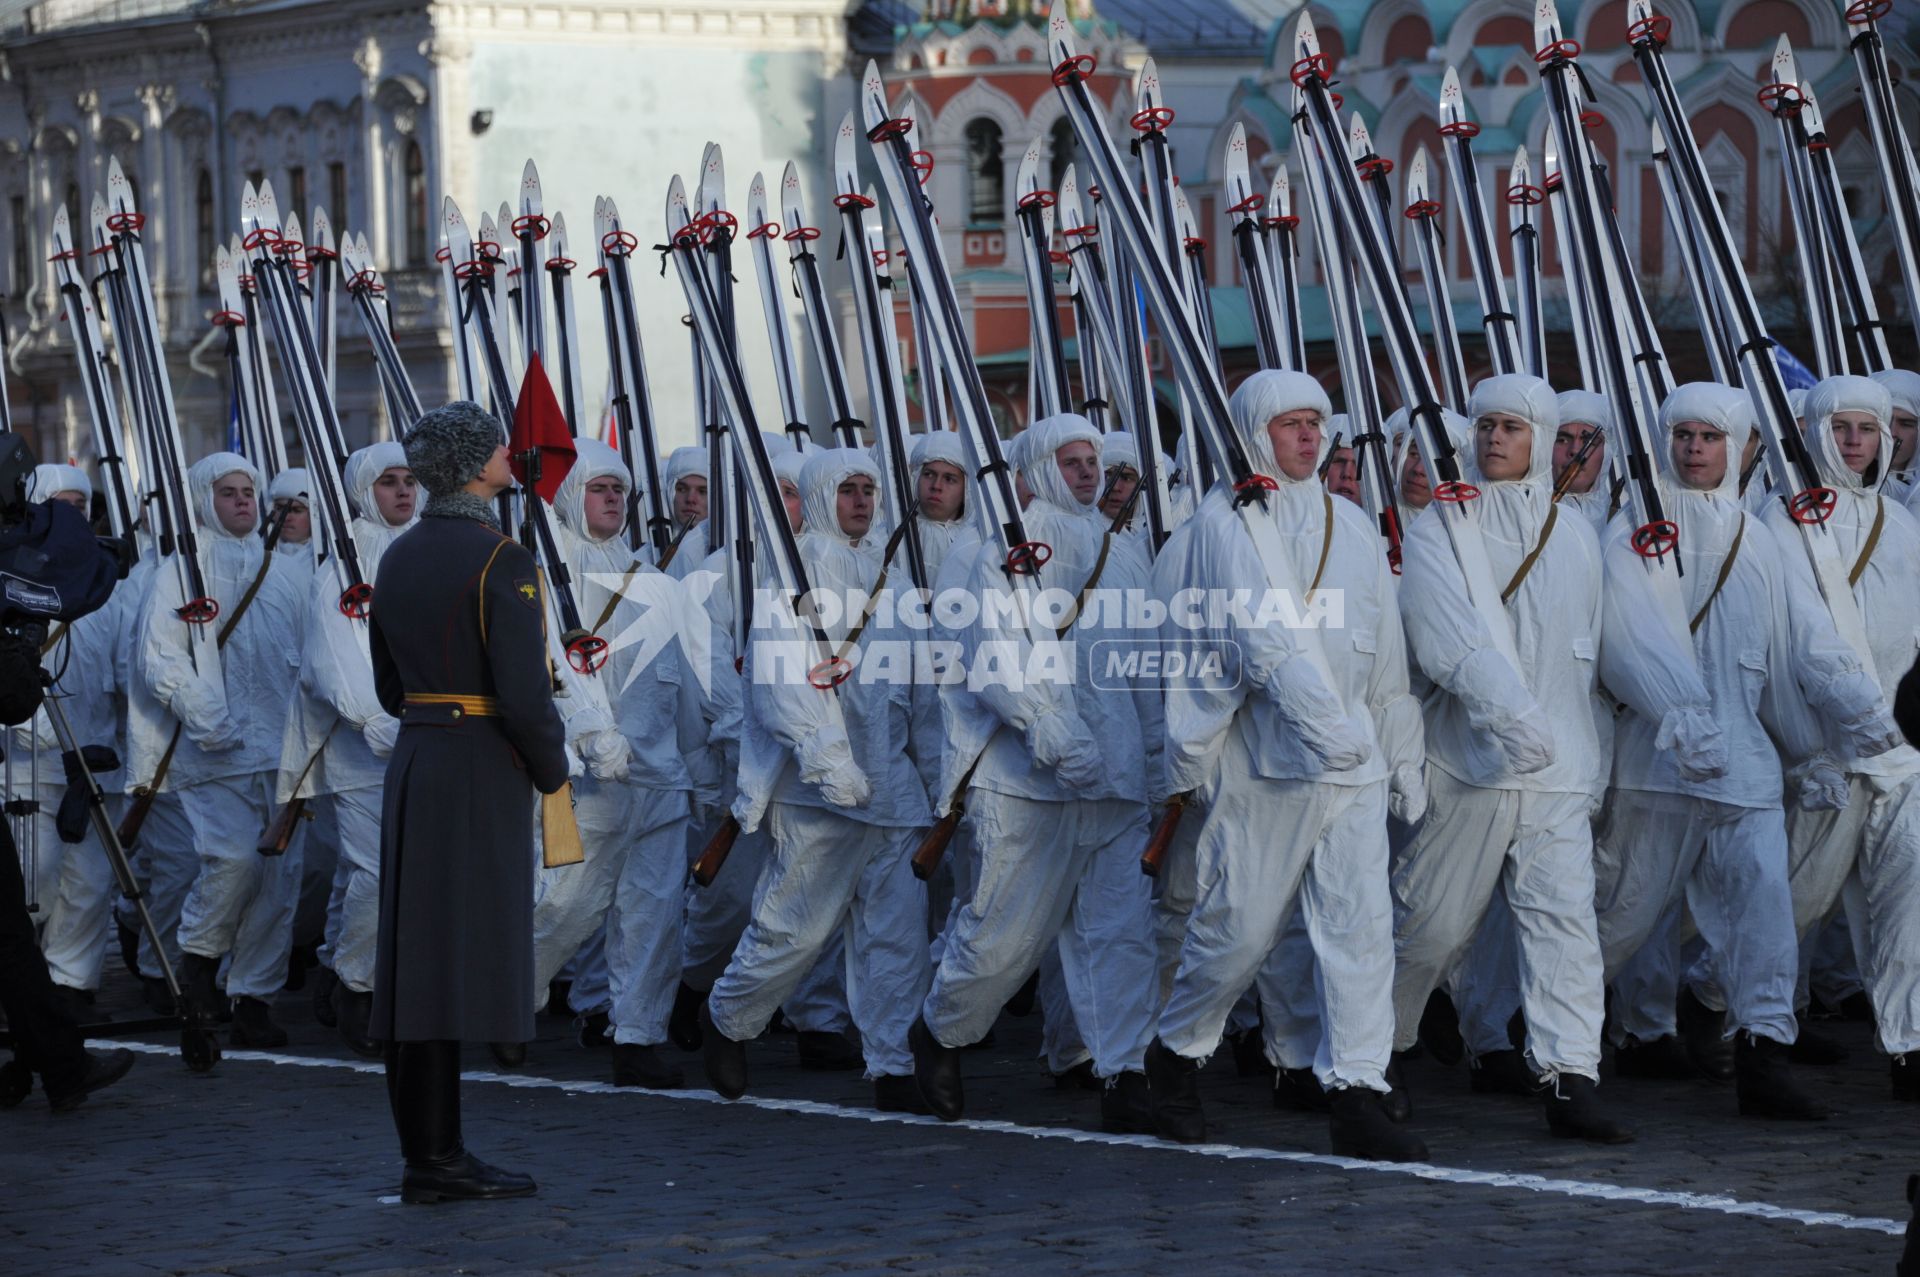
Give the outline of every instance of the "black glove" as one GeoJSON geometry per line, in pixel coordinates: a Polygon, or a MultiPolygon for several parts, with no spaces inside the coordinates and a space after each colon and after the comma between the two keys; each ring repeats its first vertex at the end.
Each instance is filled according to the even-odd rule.
{"type": "Polygon", "coordinates": [[[85,770],[95,773],[117,770],[121,763],[113,750],[105,746],[89,745],[79,751],[63,753],[62,759],[66,780],[66,788],[55,815],[55,828],[62,842],[73,844],[83,841],[87,829],[89,791],[81,765],[84,759],[85,770]]]}

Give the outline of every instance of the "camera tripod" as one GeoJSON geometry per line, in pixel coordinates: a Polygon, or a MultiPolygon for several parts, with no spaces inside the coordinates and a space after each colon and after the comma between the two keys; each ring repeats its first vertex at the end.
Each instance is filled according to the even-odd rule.
{"type": "MultiPolygon", "coordinates": [[[[212,1020],[189,1004],[146,904],[145,893],[137,881],[113,820],[107,814],[105,795],[81,751],[58,695],[53,693],[51,676],[42,670],[41,679],[49,691],[43,703],[63,753],[79,760],[80,783],[85,785],[88,817],[113,869],[121,893],[134,905],[141,929],[150,942],[177,1013],[173,1016],[79,1026],[90,1037],[111,1036],[178,1028],[182,1059],[193,1072],[210,1071],[221,1055],[212,1020]]],[[[31,1078],[18,1076],[24,1067],[17,1062],[0,1068],[0,1094],[30,1084],[31,1078]]],[[[12,1034],[0,1033],[0,1043],[11,1043],[12,1034]]]]}

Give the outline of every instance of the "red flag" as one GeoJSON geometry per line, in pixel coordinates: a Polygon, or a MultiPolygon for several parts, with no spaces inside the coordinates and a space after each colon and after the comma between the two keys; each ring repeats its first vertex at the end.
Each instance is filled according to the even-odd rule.
{"type": "Polygon", "coordinates": [[[509,446],[511,471],[523,486],[528,485],[527,454],[537,452],[539,458],[538,479],[533,485],[541,498],[551,503],[576,459],[576,448],[563,413],[537,353],[531,356],[517,398],[509,446]]]}

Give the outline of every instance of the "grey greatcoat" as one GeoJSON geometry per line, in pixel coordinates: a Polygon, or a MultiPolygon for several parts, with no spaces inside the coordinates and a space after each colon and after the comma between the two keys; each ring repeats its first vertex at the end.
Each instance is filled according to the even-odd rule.
{"type": "Polygon", "coordinates": [[[380,911],[370,1037],[390,1041],[445,1040],[523,1042],[533,1037],[533,792],[555,793],[568,779],[563,727],[555,706],[543,624],[542,588],[527,550],[474,518],[433,517],[395,540],[380,563],[372,610],[370,652],[380,703],[403,722],[386,774],[382,827],[380,911]],[[493,698],[495,716],[404,702],[423,694],[493,698]]]}

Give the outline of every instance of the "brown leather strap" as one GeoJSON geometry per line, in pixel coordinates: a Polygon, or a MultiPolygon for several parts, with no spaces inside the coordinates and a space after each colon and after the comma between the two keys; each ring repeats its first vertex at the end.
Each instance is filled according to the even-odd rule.
{"type": "Polygon", "coordinates": [[[40,655],[44,656],[53,650],[65,636],[71,624],[63,621],[56,625],[50,632],[48,636],[39,649],[40,655]]]}
{"type": "Polygon", "coordinates": [[[1553,504],[1543,525],[1538,539],[1530,551],[1517,567],[1513,575],[1501,593],[1501,600],[1504,605],[1515,595],[1531,571],[1546,546],[1557,521],[1559,505],[1553,504]]]}
{"type": "Polygon", "coordinates": [[[1885,508],[1884,497],[1876,496],[1876,516],[1860,555],[1850,570],[1848,578],[1850,587],[1857,584],[1869,564],[1876,549],[1884,526],[1885,508]]]}
{"type": "Polygon", "coordinates": [[[1335,517],[1331,494],[1323,492],[1325,518],[1322,544],[1316,569],[1303,601],[1309,603],[1319,588],[1330,553],[1335,517]]]}
{"type": "Polygon", "coordinates": [[[590,630],[591,634],[597,635],[614,614],[626,587],[631,580],[639,571],[641,564],[637,562],[630,566],[613,592],[590,630]]]}
{"type": "Polygon", "coordinates": [[[265,540],[263,561],[257,573],[218,633],[217,645],[223,648],[232,633],[255,599],[276,555],[276,547],[282,524],[276,523],[265,540]]]}
{"type": "Polygon", "coordinates": [[[1696,633],[1704,621],[1712,604],[1728,580],[1736,562],[1743,540],[1746,517],[1744,513],[1719,570],[1713,588],[1690,621],[1689,632],[1696,633]]]}
{"type": "Polygon", "coordinates": [[[874,612],[888,579],[891,564],[907,530],[907,523],[903,520],[894,530],[885,547],[880,571],[870,591],[860,617],[840,646],[833,659],[836,664],[844,662],[855,648],[874,612]]]}

